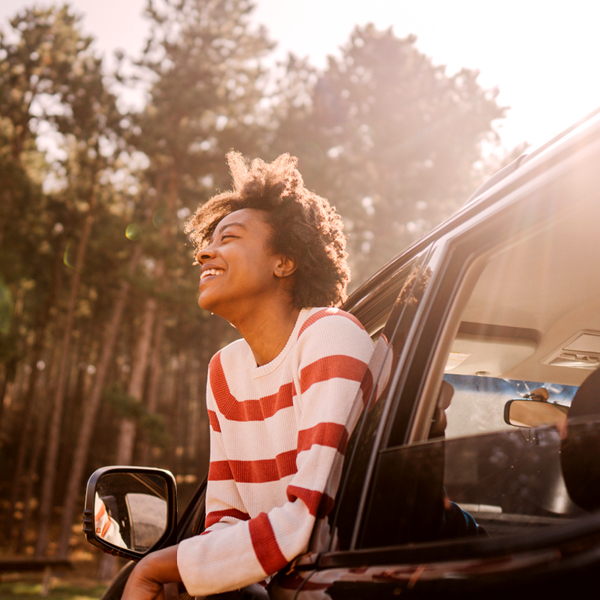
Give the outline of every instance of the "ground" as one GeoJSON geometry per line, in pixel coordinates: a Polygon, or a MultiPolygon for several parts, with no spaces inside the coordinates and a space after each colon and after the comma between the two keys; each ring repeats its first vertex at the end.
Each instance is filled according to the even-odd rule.
{"type": "MultiPolygon", "coordinates": [[[[72,539],[70,559],[73,565],[73,569],[57,569],[52,572],[49,582],[49,590],[46,598],[53,600],[98,600],[108,585],[108,582],[98,582],[98,570],[100,559],[104,555],[101,551],[86,543],[81,532],[81,525],[74,529],[74,534],[72,539]]],[[[5,600],[23,600],[34,599],[42,597],[44,573],[0,573],[0,599],[5,600]]],[[[33,555],[33,544],[29,543],[26,547],[24,556],[33,555]]],[[[14,556],[5,548],[0,550],[0,556],[6,558],[14,556]]],[[[118,560],[118,568],[126,562],[118,560]]]]}
{"type": "MultiPolygon", "coordinates": [[[[53,600],[98,600],[106,588],[105,584],[100,585],[92,581],[77,581],[70,578],[52,577],[50,588],[46,598],[53,600]]],[[[42,597],[42,576],[21,575],[17,581],[10,581],[9,576],[4,576],[3,581],[0,585],[0,596],[4,600],[24,600],[42,597]]]]}

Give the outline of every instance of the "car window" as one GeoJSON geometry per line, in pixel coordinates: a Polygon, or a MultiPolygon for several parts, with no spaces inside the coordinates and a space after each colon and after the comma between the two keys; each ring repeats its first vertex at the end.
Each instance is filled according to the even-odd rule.
{"type": "Polygon", "coordinates": [[[428,281],[427,250],[400,265],[387,281],[371,293],[370,297],[359,300],[351,310],[361,321],[377,345],[369,369],[373,376],[372,393],[349,439],[341,479],[336,499],[334,512],[330,516],[329,529],[337,534],[331,539],[336,549],[346,548],[350,545],[362,496],[363,487],[371,453],[385,407],[385,402],[390,386],[390,375],[402,349],[404,339],[412,321],[416,308],[428,281]]]}
{"type": "Polygon", "coordinates": [[[593,276],[595,259],[600,255],[600,241],[594,233],[596,225],[591,219],[600,219],[600,210],[593,205],[586,205],[556,218],[544,226],[525,231],[507,247],[491,254],[460,315],[459,326],[451,345],[444,369],[445,380],[454,387],[454,395],[446,411],[446,438],[483,433],[510,428],[503,419],[507,400],[524,397],[568,406],[577,388],[591,371],[600,366],[600,281],[593,276]]]}
{"type": "Polygon", "coordinates": [[[436,282],[439,290],[415,356],[420,352],[429,360],[409,367],[414,390],[402,389],[397,405],[415,393],[412,427],[417,429],[419,417],[428,424],[408,446],[394,430],[397,415],[390,419],[388,442],[381,444],[374,466],[373,482],[354,547],[364,548],[411,543],[518,534],[530,529],[571,522],[600,507],[595,465],[589,463],[590,448],[600,443],[600,427],[594,414],[600,411],[600,387],[583,415],[573,409],[589,378],[600,365],[600,278],[595,276],[597,259],[600,255],[600,237],[596,232],[600,217],[600,203],[578,196],[574,183],[572,203],[554,206],[542,196],[509,210],[494,232],[482,229],[466,235],[461,242],[471,255],[455,250],[454,271],[448,267],[445,284],[436,282]],[[590,472],[590,485],[578,485],[580,473],[590,472]],[[460,261],[466,266],[459,282],[455,281],[460,261]]]}
{"type": "Polygon", "coordinates": [[[536,396],[542,390],[548,391],[548,401],[568,408],[578,388],[577,386],[539,381],[526,381],[480,375],[464,375],[445,373],[444,380],[451,385],[454,392],[449,407],[445,410],[446,416],[445,439],[460,437],[500,430],[511,430],[515,427],[505,421],[505,404],[514,399],[536,396]]]}

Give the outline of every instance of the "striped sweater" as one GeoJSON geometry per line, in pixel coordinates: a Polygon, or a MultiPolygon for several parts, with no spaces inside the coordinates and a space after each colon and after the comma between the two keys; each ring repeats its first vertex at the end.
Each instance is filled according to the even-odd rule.
{"type": "Polygon", "coordinates": [[[210,362],[207,402],[210,425],[211,454],[206,504],[206,531],[201,535],[182,541],[178,549],[178,568],[189,595],[206,595],[236,589],[261,580],[279,570],[306,548],[316,520],[331,510],[338,480],[329,476],[332,470],[339,471],[351,425],[362,406],[360,390],[373,349],[373,343],[358,321],[348,313],[332,308],[314,308],[301,311],[294,329],[283,351],[270,363],[257,368],[251,349],[244,340],[238,340],[216,354],[210,362]]]}

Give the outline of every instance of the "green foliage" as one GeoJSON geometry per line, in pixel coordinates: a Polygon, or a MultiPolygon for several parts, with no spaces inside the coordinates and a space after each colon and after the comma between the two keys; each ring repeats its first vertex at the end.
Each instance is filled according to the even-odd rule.
{"type": "Polygon", "coordinates": [[[416,49],[414,35],[402,40],[390,30],[379,31],[372,25],[355,28],[339,59],[330,57],[327,69],[316,77],[300,60],[291,59],[285,81],[291,81],[295,96],[303,86],[305,102],[299,104],[284,95],[279,101],[282,113],[276,149],[292,148],[300,158],[300,166],[310,187],[329,198],[345,218],[350,239],[350,254],[360,278],[365,276],[454,211],[477,185],[475,166],[481,157],[481,144],[499,144],[491,124],[506,112],[496,104],[497,90],[484,90],[477,83],[478,72],[464,69],[451,76],[416,49]]]}
{"type": "MultiPolygon", "coordinates": [[[[151,19],[152,30],[140,66],[151,79],[150,98],[145,110],[135,118],[138,133],[132,138],[135,145],[151,159],[150,176],[167,178],[165,185],[178,194],[185,205],[194,207],[212,193],[213,186],[226,181],[227,176],[223,156],[232,145],[248,152],[252,150],[261,134],[260,128],[255,126],[256,106],[263,94],[260,84],[264,73],[259,60],[274,46],[266,37],[264,29],[252,30],[248,17],[253,5],[247,0],[164,0],[148,3],[147,16],[151,19]],[[205,177],[213,182],[207,186],[202,182],[205,177]]],[[[173,215],[173,204],[168,202],[167,210],[173,215]]]]}
{"type": "Polygon", "coordinates": [[[139,420],[142,415],[144,410],[138,400],[129,395],[123,390],[123,386],[119,382],[115,382],[103,390],[103,397],[112,408],[123,418],[139,420]]]}
{"type": "Polygon", "coordinates": [[[145,437],[151,445],[163,449],[167,449],[172,443],[173,437],[167,431],[164,417],[161,415],[151,413],[147,411],[141,416],[140,423],[141,428],[145,435],[145,437]]]}
{"type": "MultiPolygon", "coordinates": [[[[60,584],[51,587],[47,596],[50,600],[96,600],[105,590],[107,585],[90,584],[92,585],[60,584]]],[[[5,600],[23,600],[27,598],[38,599],[41,595],[43,587],[41,583],[19,582],[6,582],[0,584],[0,595],[5,600]]]]}
{"type": "Polygon", "coordinates": [[[151,445],[163,448],[167,448],[173,438],[166,430],[164,418],[161,415],[150,413],[147,408],[137,399],[127,394],[120,383],[115,382],[105,388],[103,392],[103,396],[107,403],[117,414],[121,419],[129,419],[135,421],[151,445]]]}

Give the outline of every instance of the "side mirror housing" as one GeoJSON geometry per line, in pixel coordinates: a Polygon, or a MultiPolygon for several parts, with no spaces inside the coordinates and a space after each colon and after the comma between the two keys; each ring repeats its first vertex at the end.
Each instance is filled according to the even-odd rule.
{"type": "Polygon", "coordinates": [[[505,422],[516,427],[523,427],[527,428],[556,425],[561,423],[565,423],[568,415],[569,409],[565,406],[544,401],[528,399],[514,399],[508,401],[505,406],[504,415],[505,422]]]}
{"type": "Polygon", "coordinates": [[[110,466],[98,469],[92,474],[87,483],[83,519],[83,528],[86,540],[103,551],[126,559],[139,560],[152,551],[175,544],[177,533],[177,499],[175,478],[168,470],[129,466],[110,466]]]}

